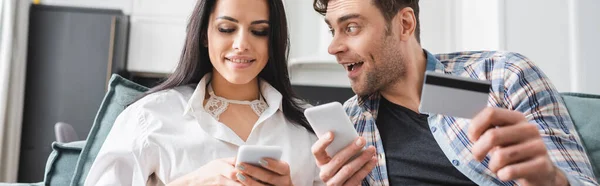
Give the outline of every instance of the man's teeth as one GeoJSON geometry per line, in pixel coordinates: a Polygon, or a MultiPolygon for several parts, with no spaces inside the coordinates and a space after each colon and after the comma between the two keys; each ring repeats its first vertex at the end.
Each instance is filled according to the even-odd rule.
{"type": "Polygon", "coordinates": [[[347,66],[353,66],[358,64],[362,64],[364,62],[357,62],[355,63],[351,63],[345,65],[347,66]]]}
{"type": "Polygon", "coordinates": [[[356,65],[362,64],[364,62],[358,62],[354,63],[346,64],[346,66],[347,66],[349,71],[352,71],[356,65]]]}
{"type": "Polygon", "coordinates": [[[351,66],[361,63],[359,62],[355,63],[347,64],[350,66],[351,66]]]}
{"type": "Polygon", "coordinates": [[[227,59],[230,61],[236,63],[248,63],[254,61],[252,60],[235,59],[227,59]]]}

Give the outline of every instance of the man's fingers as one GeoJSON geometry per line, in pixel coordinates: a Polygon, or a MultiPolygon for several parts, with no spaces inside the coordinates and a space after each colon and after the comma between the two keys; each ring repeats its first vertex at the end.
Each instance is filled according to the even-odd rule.
{"type": "Polygon", "coordinates": [[[542,172],[547,172],[551,171],[555,166],[550,162],[546,156],[539,156],[535,158],[524,162],[516,164],[511,165],[501,168],[497,173],[497,175],[502,181],[506,181],[520,179],[529,178],[540,179],[535,176],[542,172]]]}
{"type": "Polygon", "coordinates": [[[371,160],[358,171],[349,179],[344,184],[344,186],[352,186],[361,185],[361,183],[366,176],[375,168],[378,162],[378,160],[376,157],[372,157],[371,160]]]}
{"type": "Polygon", "coordinates": [[[535,140],[529,140],[524,143],[506,147],[498,148],[492,155],[491,160],[488,167],[492,172],[497,173],[497,171],[506,166],[527,160],[537,156],[538,155],[543,154],[547,151],[543,142],[540,138],[535,140]]]}
{"type": "Polygon", "coordinates": [[[481,161],[494,147],[499,146],[503,147],[524,141],[532,138],[539,137],[539,132],[536,126],[526,122],[522,122],[519,124],[497,128],[492,128],[485,131],[477,141],[475,141],[471,149],[472,153],[477,160],[481,161]]]}
{"type": "MultiPolygon", "coordinates": [[[[332,157],[329,163],[321,167],[321,179],[326,180],[322,178],[328,179],[334,176],[334,174],[340,175],[337,171],[343,166],[353,157],[357,155],[362,150],[366,143],[365,139],[362,137],[358,137],[355,141],[347,146],[332,157]]],[[[371,153],[371,157],[376,152],[373,146],[372,150],[366,151],[371,153]]],[[[343,175],[341,176],[349,177],[353,174],[343,175]]],[[[367,161],[365,160],[360,166],[364,165],[367,161]]]]}
{"type": "Polygon", "coordinates": [[[324,174],[320,174],[323,181],[327,180],[328,183],[337,183],[341,184],[343,183],[352,176],[363,167],[367,164],[376,153],[375,147],[369,147],[362,152],[354,159],[350,162],[346,163],[350,157],[337,159],[337,155],[332,159],[331,163],[327,165],[322,169],[324,174]],[[334,162],[337,163],[342,163],[340,164],[333,164],[334,162]]]}
{"type": "Polygon", "coordinates": [[[249,186],[262,186],[265,185],[255,180],[251,177],[249,175],[239,172],[236,175],[239,182],[240,182],[244,185],[249,186]]]}
{"type": "Polygon", "coordinates": [[[273,172],[283,176],[284,175],[289,175],[290,173],[290,171],[289,164],[283,161],[271,159],[269,158],[264,158],[266,159],[262,159],[259,163],[262,167],[273,172]]]}
{"type": "Polygon", "coordinates": [[[484,132],[490,128],[497,126],[503,126],[516,124],[522,121],[526,121],[525,117],[522,113],[505,109],[489,107],[487,107],[473,118],[469,127],[468,132],[468,136],[471,141],[477,141],[484,132]]]}
{"type": "Polygon", "coordinates": [[[319,138],[311,148],[311,149],[316,161],[317,166],[321,166],[328,163],[331,159],[331,157],[327,154],[326,149],[332,142],[334,138],[333,132],[329,132],[324,135],[320,137],[319,138]]]}

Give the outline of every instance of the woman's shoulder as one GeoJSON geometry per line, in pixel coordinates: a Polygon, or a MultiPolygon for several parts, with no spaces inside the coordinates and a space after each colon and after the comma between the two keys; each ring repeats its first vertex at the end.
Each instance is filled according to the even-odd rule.
{"type": "Polygon", "coordinates": [[[194,90],[192,85],[185,85],[163,90],[146,95],[138,100],[131,104],[127,109],[132,110],[151,112],[162,112],[167,111],[171,109],[175,109],[175,110],[184,108],[187,104],[194,90]]]}

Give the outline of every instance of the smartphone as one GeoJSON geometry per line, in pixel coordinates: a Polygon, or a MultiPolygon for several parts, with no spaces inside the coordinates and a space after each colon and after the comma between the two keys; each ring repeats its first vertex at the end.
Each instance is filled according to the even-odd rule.
{"type": "Polygon", "coordinates": [[[334,135],[334,140],[326,149],[327,154],[332,157],[347,146],[354,142],[358,136],[358,134],[355,129],[348,116],[339,102],[333,102],[306,109],[304,113],[309,123],[319,138],[327,133],[331,131],[334,135]]]}
{"type": "Polygon", "coordinates": [[[281,160],[280,159],[282,155],[282,148],[278,146],[272,146],[250,145],[241,145],[238,150],[236,161],[236,165],[243,162],[243,163],[247,163],[252,165],[259,166],[259,161],[264,158],[269,158],[277,160],[281,160]]]}

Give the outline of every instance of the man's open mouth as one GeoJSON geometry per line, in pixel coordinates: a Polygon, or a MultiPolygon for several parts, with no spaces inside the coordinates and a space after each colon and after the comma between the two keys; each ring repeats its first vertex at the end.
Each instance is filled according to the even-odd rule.
{"type": "Polygon", "coordinates": [[[344,65],[346,66],[346,70],[348,71],[352,71],[353,70],[357,67],[361,66],[364,62],[361,61],[361,62],[352,63],[344,65]]]}

